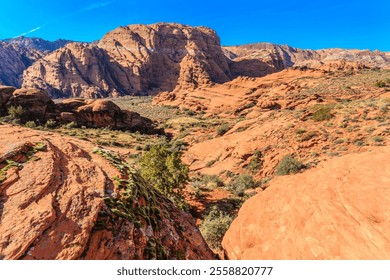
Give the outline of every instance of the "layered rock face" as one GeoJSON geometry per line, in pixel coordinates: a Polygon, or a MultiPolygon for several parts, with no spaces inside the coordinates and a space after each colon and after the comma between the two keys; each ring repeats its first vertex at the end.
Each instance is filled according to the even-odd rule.
{"type": "Polygon", "coordinates": [[[30,66],[34,62],[43,56],[42,52],[38,51],[39,50],[25,48],[17,45],[12,44],[8,44],[4,42],[0,41],[0,84],[19,87],[21,84],[21,79],[23,71],[30,66]]]}
{"type": "Polygon", "coordinates": [[[23,48],[28,49],[32,49],[37,50],[43,52],[50,52],[56,50],[65,46],[67,44],[72,42],[68,40],[66,40],[60,39],[52,42],[39,38],[33,38],[25,37],[21,36],[21,37],[14,38],[6,40],[4,41],[10,44],[16,45],[23,48]]]}
{"type": "Polygon", "coordinates": [[[214,255],[207,246],[190,215],[181,211],[151,187],[119,156],[108,151],[93,147],[91,143],[61,136],[50,133],[5,125],[0,125],[0,132],[0,209],[0,259],[192,259],[213,259],[214,255]]]}
{"type": "Polygon", "coordinates": [[[212,83],[222,83],[232,79],[227,59],[222,52],[219,39],[213,30],[203,27],[193,27],[177,24],[155,24],[153,25],[132,25],[125,27],[120,27],[104,36],[97,45],[85,44],[70,44],[38,61],[25,72],[23,78],[25,87],[30,87],[44,89],[52,96],[71,97],[100,97],[142,94],[150,94],[154,92],[171,91],[178,87],[182,89],[187,88],[192,88],[212,83]]]}
{"type": "Polygon", "coordinates": [[[17,89],[13,87],[0,87],[0,116],[7,116],[9,108],[21,106],[23,109],[23,114],[19,117],[23,122],[32,121],[43,123],[50,119],[56,120],[58,122],[64,124],[72,122],[79,126],[94,127],[110,127],[114,129],[135,131],[139,131],[145,133],[158,133],[159,131],[155,129],[153,122],[149,119],[142,117],[138,113],[122,110],[112,102],[107,100],[95,100],[71,99],[55,104],[48,95],[41,91],[36,89],[17,89]]]}
{"type": "Polygon", "coordinates": [[[213,30],[205,27],[192,27],[184,25],[159,23],[151,25],[130,25],[126,27],[120,27],[108,33],[96,44],[72,43],[42,58],[26,70],[23,76],[23,86],[27,88],[36,88],[45,90],[51,97],[83,97],[90,98],[153,94],[164,92],[178,92],[229,81],[239,76],[260,77],[294,66],[314,68],[318,69],[325,64],[342,61],[362,63],[365,67],[390,67],[390,61],[387,53],[353,50],[329,49],[316,51],[293,48],[288,46],[264,43],[221,48],[219,38],[213,30]]]}
{"type": "Polygon", "coordinates": [[[135,131],[139,131],[145,133],[156,133],[159,131],[155,129],[153,122],[149,119],[142,117],[137,113],[120,109],[117,105],[110,101],[106,100],[100,100],[88,101],[81,99],[69,99],[55,105],[55,118],[61,123],[75,122],[78,126],[95,127],[110,127],[114,129],[135,131]]]}
{"type": "Polygon", "coordinates": [[[19,38],[9,39],[4,41],[0,41],[0,84],[11,86],[20,87],[22,83],[21,79],[24,71],[36,61],[48,53],[64,46],[71,41],[63,40],[59,40],[52,42],[37,38],[33,38],[17,37],[19,38]]]}
{"type": "Polygon", "coordinates": [[[352,154],[331,160],[322,166],[297,175],[279,177],[273,180],[269,188],[253,197],[243,204],[237,217],[228,230],[223,240],[223,246],[229,259],[386,259],[390,259],[390,243],[388,237],[390,230],[390,210],[388,206],[390,202],[390,163],[388,159],[390,154],[390,147],[382,147],[370,152],[359,154],[352,154]]]}
{"type": "Polygon", "coordinates": [[[6,116],[10,107],[16,107],[21,106],[23,109],[23,113],[20,117],[25,121],[38,120],[42,122],[47,120],[50,116],[50,115],[54,110],[54,102],[44,93],[38,90],[34,89],[18,89],[11,87],[0,87],[0,116],[6,116]]]}
{"type": "Polygon", "coordinates": [[[390,68],[390,60],[388,54],[379,51],[359,50],[332,49],[314,50],[307,50],[291,47],[287,45],[281,45],[266,43],[258,43],[245,45],[228,47],[223,47],[225,55],[233,61],[231,68],[232,72],[235,76],[242,75],[252,77],[259,77],[294,66],[300,67],[305,66],[311,68],[318,69],[327,64],[341,61],[349,63],[359,63],[367,67],[373,68],[377,67],[382,68],[390,68]]]}

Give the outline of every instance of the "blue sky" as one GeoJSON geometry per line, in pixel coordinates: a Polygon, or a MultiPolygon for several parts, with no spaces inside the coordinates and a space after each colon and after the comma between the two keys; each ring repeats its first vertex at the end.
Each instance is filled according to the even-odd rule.
{"type": "Polygon", "coordinates": [[[177,22],[197,26],[201,25],[210,27],[216,30],[221,39],[223,45],[235,45],[256,42],[269,42],[290,45],[294,47],[316,49],[335,47],[379,50],[390,51],[390,0],[356,0],[352,1],[332,0],[315,1],[301,0],[280,0],[276,1],[250,0],[221,1],[203,0],[192,1],[118,0],[83,0],[0,0],[0,39],[14,37],[32,31],[24,36],[39,37],[49,40],[61,38],[79,41],[92,41],[100,39],[105,33],[117,27],[136,23],[177,22]]]}

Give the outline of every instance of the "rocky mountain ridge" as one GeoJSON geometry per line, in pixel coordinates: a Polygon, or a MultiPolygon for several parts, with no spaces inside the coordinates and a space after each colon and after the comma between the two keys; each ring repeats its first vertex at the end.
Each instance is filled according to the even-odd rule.
{"type": "MultiPolygon", "coordinates": [[[[36,38],[17,38],[8,40],[16,51],[9,50],[9,63],[0,66],[7,69],[0,71],[0,81],[7,85],[19,86],[22,78],[24,88],[35,88],[45,90],[51,97],[114,97],[128,95],[152,95],[164,92],[177,92],[209,85],[227,82],[240,76],[260,77],[292,67],[305,67],[317,69],[334,62],[360,63],[366,67],[390,68],[390,54],[378,51],[333,49],[317,50],[304,50],[284,45],[263,43],[226,47],[222,47],[216,32],[206,27],[195,27],[179,24],[158,23],[150,25],[136,24],[118,28],[108,33],[99,41],[92,43],[71,43],[65,40],[49,42],[36,38]],[[25,55],[22,53],[34,49],[34,54],[25,55]],[[25,70],[23,78],[20,74],[25,70]]],[[[6,49],[1,56],[5,57],[6,49]]]]}
{"type": "Polygon", "coordinates": [[[390,68],[390,53],[377,51],[334,48],[330,49],[314,50],[294,48],[290,46],[267,43],[257,43],[253,44],[227,47],[223,47],[224,53],[228,58],[237,63],[240,67],[236,70],[237,74],[242,74],[243,76],[256,77],[264,76],[262,69],[258,66],[261,62],[265,63],[269,66],[271,71],[275,72],[283,70],[290,67],[300,67],[319,68],[329,63],[343,61],[349,63],[360,63],[366,67],[375,68],[390,68]]]}
{"type": "Polygon", "coordinates": [[[22,83],[22,77],[23,71],[29,67],[36,61],[52,51],[53,51],[66,45],[71,41],[63,40],[59,40],[52,42],[37,38],[17,37],[19,38],[8,39],[0,41],[0,84],[10,86],[20,87],[22,83]]]}
{"type": "Polygon", "coordinates": [[[9,44],[16,45],[23,48],[30,49],[34,49],[43,52],[51,52],[58,49],[63,47],[67,44],[73,42],[69,40],[59,39],[54,41],[50,41],[35,37],[25,37],[22,36],[14,38],[2,40],[5,42],[9,44]]]}
{"type": "Polygon", "coordinates": [[[36,61],[43,56],[43,53],[37,50],[24,48],[17,45],[10,44],[0,41],[0,84],[12,86],[21,86],[21,79],[23,71],[33,64],[36,61]]]}
{"type": "Polygon", "coordinates": [[[227,61],[220,47],[220,42],[215,32],[208,28],[200,27],[193,27],[176,24],[157,24],[153,25],[133,25],[126,27],[120,27],[106,34],[97,44],[84,44],[74,43],[52,53],[32,65],[24,74],[24,87],[43,89],[52,96],[63,97],[101,97],[129,95],[143,95],[165,91],[171,91],[176,88],[192,88],[210,83],[222,83],[231,79],[231,75],[227,61]]]}

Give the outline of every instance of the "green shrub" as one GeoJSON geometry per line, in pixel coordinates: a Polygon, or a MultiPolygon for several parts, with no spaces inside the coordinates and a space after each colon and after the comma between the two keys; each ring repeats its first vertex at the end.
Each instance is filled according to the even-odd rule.
{"type": "Polygon", "coordinates": [[[51,129],[56,127],[57,126],[57,122],[54,120],[50,119],[46,122],[45,127],[46,128],[47,128],[51,129]]]}
{"type": "Polygon", "coordinates": [[[332,109],[329,107],[323,107],[317,110],[313,113],[312,118],[315,121],[323,121],[328,120],[332,118],[332,109]]]}
{"type": "Polygon", "coordinates": [[[18,105],[20,106],[15,107],[17,106],[10,106],[8,109],[8,113],[9,115],[12,119],[19,118],[23,115],[24,111],[22,106],[18,105]]]}
{"type": "Polygon", "coordinates": [[[279,163],[276,169],[276,175],[285,175],[298,173],[298,172],[306,167],[305,165],[298,160],[293,157],[289,155],[284,157],[283,158],[279,163]]]}
{"type": "Polygon", "coordinates": [[[318,136],[318,133],[315,131],[310,131],[312,132],[308,132],[302,135],[298,140],[298,141],[303,142],[308,141],[317,136],[318,136]]]}
{"type": "Polygon", "coordinates": [[[256,187],[257,183],[250,174],[240,174],[229,183],[228,188],[231,192],[240,197],[242,197],[245,195],[245,191],[252,188],[256,187]]]}
{"type": "Polygon", "coordinates": [[[210,175],[204,174],[201,178],[201,182],[206,188],[210,188],[213,189],[218,187],[222,187],[224,186],[224,182],[216,175],[210,175]]]}
{"type": "Polygon", "coordinates": [[[298,134],[305,134],[303,133],[307,132],[307,130],[303,128],[299,128],[297,129],[296,129],[295,133],[298,134]]]}
{"type": "Polygon", "coordinates": [[[215,250],[222,250],[221,242],[225,234],[233,220],[233,217],[220,210],[217,206],[213,206],[209,212],[204,218],[203,222],[200,226],[200,230],[204,238],[210,247],[215,250]]]}
{"type": "Polygon", "coordinates": [[[77,123],[73,122],[69,122],[71,123],[67,123],[65,126],[65,128],[69,129],[76,128],[77,128],[77,123]]]}
{"type": "Polygon", "coordinates": [[[375,84],[375,86],[379,88],[383,88],[386,87],[386,82],[384,81],[377,81],[375,84]]]}
{"type": "Polygon", "coordinates": [[[30,128],[36,128],[37,126],[35,122],[33,121],[29,121],[25,123],[25,127],[30,128]]]}
{"type": "Polygon", "coordinates": [[[384,137],[380,136],[376,136],[372,137],[372,140],[375,142],[379,143],[384,142],[385,138],[384,140],[384,137]]]}
{"type": "Polygon", "coordinates": [[[262,167],[263,166],[263,162],[261,158],[262,158],[261,152],[257,150],[256,149],[252,157],[251,158],[249,163],[246,168],[253,174],[257,173],[262,167]]]}
{"type": "Polygon", "coordinates": [[[217,129],[216,132],[218,136],[222,136],[230,130],[230,128],[228,124],[224,124],[220,125],[217,129]]]}
{"type": "Polygon", "coordinates": [[[354,143],[354,145],[358,146],[361,147],[359,146],[364,146],[364,144],[365,144],[363,140],[356,140],[354,143]]]}
{"type": "Polygon", "coordinates": [[[185,186],[189,179],[188,174],[188,166],[182,163],[181,158],[181,152],[175,151],[172,150],[168,142],[163,142],[150,146],[149,150],[145,151],[140,160],[141,173],[144,178],[163,194],[169,197],[180,192],[185,186]]]}
{"type": "Polygon", "coordinates": [[[255,102],[251,102],[245,105],[245,109],[248,109],[253,107],[257,104],[255,102]]]}

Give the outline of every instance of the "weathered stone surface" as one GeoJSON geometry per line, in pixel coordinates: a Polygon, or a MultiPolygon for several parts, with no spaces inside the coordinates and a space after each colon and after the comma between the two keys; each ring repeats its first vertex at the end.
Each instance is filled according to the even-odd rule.
{"type": "Polygon", "coordinates": [[[120,27],[106,34],[97,45],[72,43],[38,61],[25,72],[23,78],[25,87],[36,87],[44,89],[52,96],[63,97],[101,97],[125,95],[146,94],[163,91],[171,91],[177,87],[184,88],[197,86],[215,82],[220,83],[228,81],[231,77],[227,59],[222,52],[219,39],[213,30],[203,27],[193,27],[177,24],[155,24],[151,25],[132,25],[125,27],[120,27]]]}
{"type": "Polygon", "coordinates": [[[11,97],[13,92],[17,89],[16,88],[7,86],[0,86],[0,116],[2,116],[6,114],[7,112],[6,104],[11,97]]]}
{"type": "Polygon", "coordinates": [[[55,105],[55,115],[57,120],[61,123],[68,123],[71,121],[80,126],[93,127],[110,127],[114,129],[140,131],[140,132],[151,133],[155,131],[154,125],[152,121],[139,115],[138,113],[122,110],[114,103],[112,101],[104,100],[89,100],[89,101],[81,99],[68,99],[55,105]]]}
{"type": "Polygon", "coordinates": [[[111,101],[105,100],[68,99],[56,104],[42,91],[35,89],[16,89],[12,87],[0,87],[0,117],[6,116],[10,107],[16,107],[21,106],[23,109],[23,113],[20,117],[22,123],[29,121],[33,121],[37,124],[43,124],[50,119],[58,121],[61,124],[66,124],[72,122],[79,126],[94,127],[111,127],[112,129],[138,131],[145,133],[159,133],[160,131],[156,130],[155,126],[151,120],[143,117],[137,113],[120,109],[116,104],[111,101]]]}
{"type": "MultiPolygon", "coordinates": [[[[243,75],[253,77],[259,77],[285,69],[294,66],[304,66],[316,69],[321,68],[323,64],[336,63],[342,61],[350,63],[359,63],[361,66],[373,68],[377,67],[382,68],[390,68],[390,60],[387,53],[377,51],[361,50],[350,50],[334,48],[335,49],[311,50],[307,50],[291,47],[287,45],[281,45],[266,43],[258,43],[245,45],[228,47],[223,47],[225,55],[233,61],[231,68],[232,72],[235,76],[243,75]]],[[[333,67],[332,71],[337,70],[333,67]]]]}
{"type": "Polygon", "coordinates": [[[5,125],[0,125],[0,168],[4,167],[7,159],[18,162],[21,166],[9,168],[0,182],[0,259],[143,259],[154,258],[177,259],[213,259],[214,257],[198,230],[192,217],[178,209],[168,200],[147,185],[137,173],[129,173],[138,189],[138,193],[126,206],[137,215],[131,219],[115,212],[124,208],[115,209],[108,201],[112,201],[124,191],[116,185],[113,178],[124,176],[109,161],[100,155],[91,152],[94,148],[91,143],[46,132],[5,125]],[[39,151],[33,150],[38,144],[47,146],[39,151]],[[33,158],[25,157],[31,152],[35,153],[33,158]]]}
{"type": "Polygon", "coordinates": [[[322,166],[297,175],[284,176],[274,179],[268,189],[245,202],[239,212],[238,216],[229,229],[223,240],[223,246],[229,259],[390,259],[390,242],[388,238],[390,230],[390,210],[388,206],[390,202],[390,174],[389,147],[375,149],[371,152],[359,154],[352,154],[329,161],[322,166]]]}
{"type": "Polygon", "coordinates": [[[21,78],[24,70],[28,67],[34,62],[43,56],[41,52],[34,49],[30,49],[18,46],[19,45],[10,44],[0,41],[0,85],[14,86],[19,87],[21,84],[21,78]]]}
{"type": "Polygon", "coordinates": [[[23,109],[23,114],[21,118],[25,121],[36,121],[34,120],[44,121],[48,118],[48,114],[53,111],[54,107],[54,102],[43,92],[39,90],[33,89],[18,89],[13,92],[11,97],[8,100],[5,106],[9,108],[12,106],[16,107],[21,106],[23,109]]]}
{"type": "Polygon", "coordinates": [[[20,36],[22,37],[18,37],[6,40],[4,41],[6,42],[13,45],[19,46],[19,47],[31,50],[32,49],[37,50],[41,52],[50,52],[56,50],[65,46],[67,44],[72,42],[68,40],[65,40],[61,39],[54,41],[48,41],[40,38],[30,37],[26,37],[20,36]]]}

